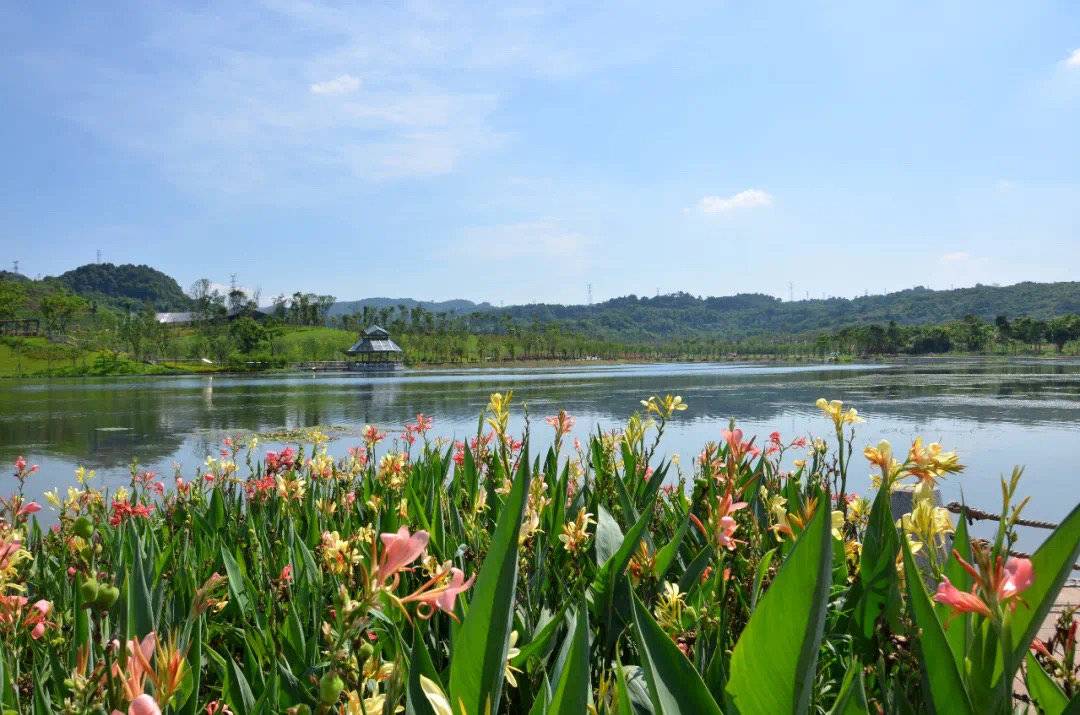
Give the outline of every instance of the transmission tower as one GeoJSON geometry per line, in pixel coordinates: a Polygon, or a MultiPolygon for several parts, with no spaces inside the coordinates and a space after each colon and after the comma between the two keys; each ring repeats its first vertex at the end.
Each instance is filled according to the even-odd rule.
{"type": "Polygon", "coordinates": [[[102,260],[102,252],[100,248],[96,250],[96,262],[97,264],[101,264],[102,260]]]}
{"type": "Polygon", "coordinates": [[[14,259],[13,264],[13,272],[16,274],[20,273],[19,272],[19,261],[14,259]]]}
{"type": "Polygon", "coordinates": [[[793,286],[794,286],[793,282],[789,281],[788,283],[789,293],[789,302],[793,302],[794,300],[793,286]]]}
{"type": "Polygon", "coordinates": [[[591,282],[586,284],[587,298],[587,302],[589,306],[593,305],[593,291],[591,282]]]}

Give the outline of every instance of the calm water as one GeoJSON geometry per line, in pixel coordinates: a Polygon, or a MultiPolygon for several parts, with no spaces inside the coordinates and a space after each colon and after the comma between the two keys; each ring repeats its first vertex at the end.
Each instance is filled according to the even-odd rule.
{"type": "MultiPolygon", "coordinates": [[[[679,415],[665,442],[666,452],[692,457],[735,416],[746,432],[764,436],[776,428],[786,437],[807,434],[828,435],[828,427],[814,406],[816,397],[839,398],[857,407],[868,423],[859,426],[857,448],[885,437],[900,448],[917,434],[959,451],[968,471],[944,485],[943,497],[953,499],[963,490],[969,504],[995,511],[1000,497],[998,478],[1015,464],[1027,466],[1021,490],[1033,496],[1029,517],[1058,521],[1078,500],[1077,462],[1080,455],[1080,361],[935,361],[893,364],[797,367],[718,364],[589,366],[540,369],[426,371],[379,378],[339,375],[77,379],[42,381],[0,381],[0,460],[8,464],[20,453],[41,466],[34,491],[71,483],[73,469],[80,464],[96,469],[107,485],[125,483],[128,462],[137,457],[143,466],[168,475],[178,461],[189,475],[223,436],[244,430],[260,431],[318,425],[341,427],[331,448],[338,455],[357,443],[359,430],[367,422],[396,430],[418,411],[435,416],[436,433],[461,437],[475,433],[477,417],[491,391],[513,389],[516,403],[528,403],[536,434],[549,434],[541,419],[563,407],[578,419],[577,433],[620,424],[649,393],[680,393],[691,407],[679,415]]],[[[868,486],[860,457],[853,475],[859,489],[868,486]]],[[[523,424],[518,410],[514,429],[523,424]]]]}

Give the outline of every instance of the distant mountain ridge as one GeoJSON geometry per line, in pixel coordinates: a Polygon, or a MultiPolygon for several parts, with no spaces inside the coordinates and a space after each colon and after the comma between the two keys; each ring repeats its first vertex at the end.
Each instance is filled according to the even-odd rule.
{"type": "Polygon", "coordinates": [[[340,301],[333,304],[328,312],[328,317],[332,318],[350,314],[361,311],[365,306],[373,309],[388,308],[395,308],[402,305],[409,309],[419,306],[432,313],[441,313],[464,314],[491,310],[495,308],[488,302],[477,303],[464,299],[454,299],[443,301],[425,301],[407,298],[374,297],[349,301],[340,301]]]}
{"type": "Polygon", "coordinates": [[[934,290],[918,287],[888,294],[858,297],[786,301],[764,294],[740,294],[732,296],[703,298],[681,293],[651,297],[624,296],[593,305],[566,305],[538,304],[510,306],[478,314],[471,319],[474,329],[497,330],[508,318],[517,323],[554,323],[566,330],[615,339],[642,340],[697,336],[734,338],[771,334],[797,335],[867,323],[923,324],[959,320],[970,314],[991,322],[998,315],[1044,319],[1069,313],[1080,313],[1080,282],[1037,283],[1025,282],[1003,287],[982,285],[950,290],[934,290]]]}

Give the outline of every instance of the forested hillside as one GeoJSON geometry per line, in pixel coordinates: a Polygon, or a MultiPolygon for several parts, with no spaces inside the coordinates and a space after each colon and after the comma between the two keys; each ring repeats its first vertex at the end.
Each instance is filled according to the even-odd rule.
{"type": "Polygon", "coordinates": [[[519,325],[555,323],[567,331],[625,340],[643,340],[690,336],[736,338],[759,335],[801,335],[861,324],[895,322],[903,326],[958,320],[972,314],[989,322],[1000,315],[1046,319],[1060,315],[1080,312],[1080,282],[1040,283],[1027,282],[1005,287],[985,286],[939,291],[919,287],[885,295],[788,302],[763,294],[740,294],[735,296],[702,298],[683,293],[650,297],[624,296],[591,306],[539,304],[516,306],[475,313],[468,318],[474,330],[500,330],[510,321],[519,325]]]}
{"type": "Polygon", "coordinates": [[[160,271],[145,265],[101,263],[84,265],[66,272],[55,278],[47,278],[46,281],[55,281],[71,292],[88,299],[122,307],[140,307],[147,303],[160,311],[179,311],[189,309],[192,302],[174,278],[160,271]]]}

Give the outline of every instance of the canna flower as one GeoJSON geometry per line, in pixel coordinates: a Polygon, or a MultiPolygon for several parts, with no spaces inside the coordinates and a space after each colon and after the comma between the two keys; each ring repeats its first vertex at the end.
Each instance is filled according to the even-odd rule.
{"type": "Polygon", "coordinates": [[[944,452],[942,446],[938,443],[932,443],[924,448],[922,437],[917,437],[910,448],[907,460],[903,466],[905,472],[919,480],[919,486],[931,491],[936,484],[938,479],[948,474],[961,472],[966,467],[959,463],[957,454],[953,452],[944,452]]]}
{"type": "Polygon", "coordinates": [[[517,687],[516,673],[520,673],[521,670],[511,665],[511,661],[521,653],[520,649],[516,647],[517,640],[519,635],[517,631],[513,630],[509,637],[508,647],[504,672],[505,681],[512,687],[517,687]]]}
{"type": "Polygon", "coordinates": [[[664,420],[669,419],[676,411],[683,411],[687,409],[688,405],[682,400],[681,396],[668,394],[661,398],[655,395],[651,396],[646,400],[641,400],[641,405],[645,408],[646,412],[655,414],[664,420]]]}
{"type": "Polygon", "coordinates": [[[949,581],[948,577],[943,577],[943,581],[939,585],[933,599],[936,602],[944,604],[950,607],[954,615],[958,615],[966,613],[978,613],[989,618],[991,614],[990,609],[982,599],[974,593],[965,592],[958,589],[949,581]]]}
{"type": "Polygon", "coordinates": [[[127,645],[128,655],[124,670],[117,661],[113,663],[111,673],[113,679],[118,679],[126,699],[134,701],[144,693],[144,685],[147,675],[153,676],[153,670],[150,661],[154,654],[157,641],[155,632],[151,632],[140,641],[136,637],[131,638],[127,645]]]}
{"type": "Polygon", "coordinates": [[[466,580],[463,571],[455,567],[451,567],[448,572],[443,570],[412,594],[400,600],[402,604],[412,602],[419,603],[418,614],[422,618],[430,618],[436,608],[455,618],[454,609],[457,595],[469,589],[475,580],[475,574],[466,580]]]}
{"type": "Polygon", "coordinates": [[[819,398],[816,402],[816,406],[828,417],[833,421],[837,433],[841,434],[845,424],[855,424],[865,421],[858,416],[857,410],[853,408],[843,411],[843,402],[839,400],[835,400],[829,401],[824,398],[819,398]]]}
{"type": "MultiPolygon", "coordinates": [[[[449,699],[445,693],[439,685],[424,675],[420,675],[420,684],[429,704],[436,715],[455,715],[449,703],[449,699]]],[[[361,710],[357,710],[355,714],[350,712],[349,715],[359,715],[361,710]]],[[[379,712],[377,710],[370,712],[379,712]]]]}
{"type": "Polygon", "coordinates": [[[369,451],[371,450],[386,437],[386,432],[380,432],[376,426],[368,424],[370,425],[365,425],[362,431],[362,436],[369,451]]]}
{"type": "Polygon", "coordinates": [[[545,422],[550,426],[554,428],[557,437],[567,433],[571,431],[575,423],[575,419],[566,413],[565,410],[560,410],[558,415],[549,416],[545,418],[545,422]]]}
{"type": "Polygon", "coordinates": [[[171,637],[163,643],[159,641],[156,651],[155,660],[157,667],[154,680],[155,686],[155,693],[166,705],[180,688],[187,670],[187,665],[184,655],[178,648],[174,637],[171,637]]]}
{"type": "Polygon", "coordinates": [[[900,473],[902,466],[893,456],[891,445],[887,440],[881,440],[876,447],[866,446],[863,452],[865,458],[872,464],[878,467],[881,471],[881,477],[883,482],[890,484],[900,473]]]}
{"type": "Polygon", "coordinates": [[[954,555],[962,566],[974,578],[970,593],[957,590],[946,577],[939,586],[933,598],[937,602],[948,605],[955,614],[974,612],[990,618],[1004,610],[1014,610],[1020,600],[1019,595],[1034,583],[1034,571],[1031,561],[1025,558],[1011,557],[1003,564],[1000,555],[991,561],[991,555],[986,549],[976,551],[975,558],[978,568],[961,558],[954,549],[954,555]]]}
{"type": "Polygon", "coordinates": [[[558,537],[567,552],[577,553],[589,539],[588,527],[596,522],[592,514],[587,512],[583,506],[579,511],[575,520],[564,524],[562,532],[558,537]]]}
{"type": "Polygon", "coordinates": [[[429,534],[425,531],[418,531],[414,534],[410,534],[407,526],[401,526],[396,533],[384,533],[379,536],[383,546],[383,553],[379,564],[375,572],[375,578],[380,584],[384,584],[396,575],[420,556],[427,547],[429,540],[429,534]]]}
{"type": "Polygon", "coordinates": [[[511,402],[513,393],[512,391],[507,391],[505,395],[496,392],[490,395],[489,402],[487,409],[491,416],[486,419],[486,422],[500,438],[504,438],[507,430],[509,417],[509,406],[511,402]]]}

